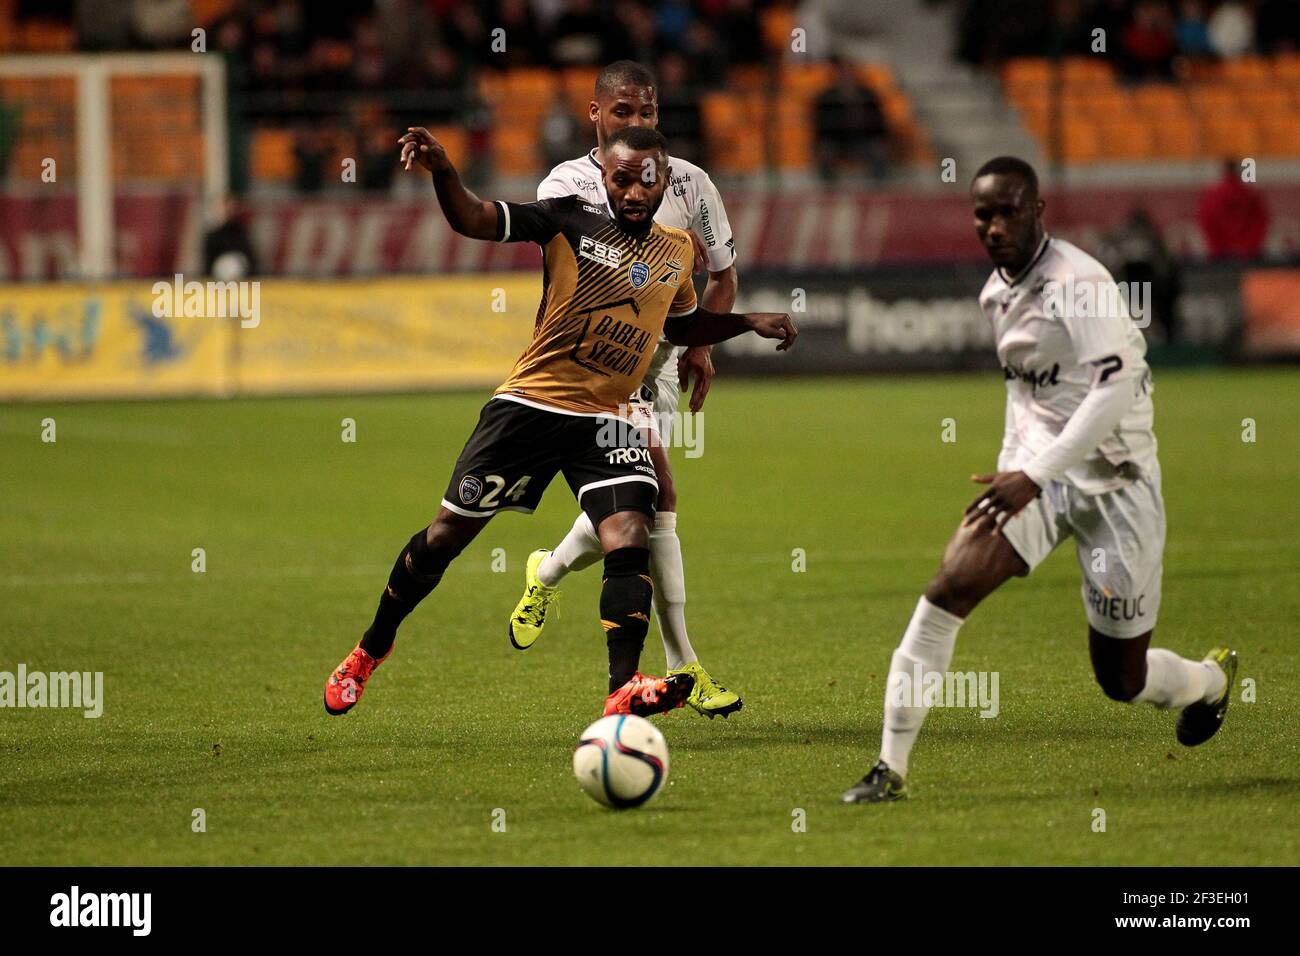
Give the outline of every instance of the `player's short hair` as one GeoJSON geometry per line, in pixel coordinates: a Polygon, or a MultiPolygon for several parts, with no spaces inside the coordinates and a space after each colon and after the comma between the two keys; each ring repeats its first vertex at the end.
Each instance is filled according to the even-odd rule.
{"type": "Polygon", "coordinates": [[[657,150],[666,160],[668,153],[667,140],[658,130],[647,127],[638,127],[632,126],[618,130],[605,141],[605,149],[607,150],[618,144],[625,144],[631,149],[639,151],[646,150],[657,150]]]}
{"type": "Polygon", "coordinates": [[[1009,156],[999,156],[985,162],[977,171],[974,178],[976,180],[986,175],[1011,175],[1020,177],[1028,187],[1031,196],[1037,196],[1039,187],[1038,177],[1032,166],[1027,162],[1017,157],[1009,156]]]}
{"type": "Polygon", "coordinates": [[[652,71],[647,67],[635,61],[623,59],[609,64],[598,73],[595,84],[595,94],[597,98],[615,93],[620,87],[657,87],[657,81],[652,71]]]}

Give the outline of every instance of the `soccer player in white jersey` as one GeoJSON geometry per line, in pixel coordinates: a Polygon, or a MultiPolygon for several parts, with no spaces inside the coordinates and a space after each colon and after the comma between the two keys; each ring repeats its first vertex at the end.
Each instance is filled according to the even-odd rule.
{"type": "Polygon", "coordinates": [[[978,603],[1013,576],[1027,575],[1064,539],[1073,535],[1082,574],[1081,592],[1089,626],[1090,657],[1096,679],[1107,697],[1120,702],[1146,701],[1161,709],[1180,708],[1177,739],[1188,747],[1208,740],[1222,724],[1238,664],[1234,650],[1217,647],[1199,662],[1150,646],[1160,604],[1165,519],[1153,426],[1152,383],[1143,336],[1131,320],[1110,274],[1091,255],[1045,232],[1036,172],[1020,158],[998,157],[980,167],[971,188],[977,234],[996,267],[979,296],[980,307],[992,326],[1007,391],[1005,430],[996,473],[972,478],[988,488],[968,507],[908,625],[889,668],[880,759],[842,798],[846,803],[891,801],[905,796],[909,755],[939,683],[924,675],[946,673],[960,626],[978,603]]]}
{"type": "MultiPolygon", "coordinates": [[[[741,696],[723,686],[702,667],[688,637],[684,613],[686,595],[681,547],[676,531],[676,493],[666,448],[671,444],[672,423],[678,409],[679,393],[696,376],[689,410],[700,411],[714,375],[709,348],[679,348],[662,338],[639,392],[630,401],[653,434],[650,451],[660,487],[650,544],[654,599],[669,675],[690,674],[696,682],[688,703],[704,716],[726,716],[742,707],[741,696]]],[[[607,138],[627,126],[658,126],[657,84],[650,69],[626,59],[606,66],[598,75],[588,113],[596,131],[597,146],[585,155],[557,165],[538,187],[538,201],[575,194],[599,206],[605,203],[600,157],[607,138]]],[[[678,158],[671,158],[671,185],[655,218],[660,223],[686,230],[697,238],[697,258],[703,258],[709,276],[700,300],[702,308],[725,313],[733,308],[737,287],[733,242],[727,216],[713,182],[701,168],[678,158]]],[[[549,612],[558,596],[558,584],[569,571],[583,569],[601,558],[600,543],[586,515],[580,513],[569,533],[553,551],[535,550],[527,560],[525,590],[509,621],[509,635],[514,647],[527,650],[541,635],[549,612]]]]}

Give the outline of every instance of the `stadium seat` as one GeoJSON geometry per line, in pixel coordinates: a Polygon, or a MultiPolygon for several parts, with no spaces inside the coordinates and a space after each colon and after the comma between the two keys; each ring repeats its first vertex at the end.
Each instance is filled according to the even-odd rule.
{"type": "Polygon", "coordinates": [[[1145,120],[1122,116],[1115,118],[1098,120],[1096,127],[1100,142],[1100,160],[1146,160],[1155,155],[1155,142],[1151,127],[1145,120]]]}
{"type": "Polygon", "coordinates": [[[1265,85],[1252,85],[1238,90],[1238,98],[1246,114],[1261,121],[1267,118],[1286,116],[1297,105],[1297,101],[1291,90],[1283,86],[1265,85]]]}
{"type": "Polygon", "coordinates": [[[762,33],[765,45],[769,51],[778,56],[783,56],[791,50],[792,32],[795,26],[796,15],[792,8],[776,7],[765,10],[761,15],[762,33]]]}
{"type": "Polygon", "coordinates": [[[258,128],[253,131],[250,144],[250,166],[252,178],[266,182],[286,182],[292,179],[297,172],[293,135],[290,130],[282,128],[258,128]]]}
{"type": "Polygon", "coordinates": [[[1241,116],[1208,116],[1200,120],[1202,144],[1207,153],[1217,158],[1239,157],[1257,152],[1260,144],[1259,128],[1254,120],[1241,116]]]}
{"type": "Polygon", "coordinates": [[[1262,155],[1277,157],[1300,157],[1300,113],[1293,112],[1286,115],[1267,117],[1259,121],[1260,140],[1259,150],[1262,155]]]}
{"type": "Polygon", "coordinates": [[[1240,113],[1242,106],[1235,90],[1230,86],[1223,84],[1196,84],[1189,89],[1188,96],[1197,115],[1203,117],[1228,116],[1240,113]]]}
{"type": "Polygon", "coordinates": [[[1008,61],[1004,66],[1002,72],[1003,84],[1008,87],[1028,87],[1047,89],[1051,81],[1051,67],[1047,60],[1042,58],[1017,58],[1008,61]]]}
{"type": "MultiPolygon", "coordinates": [[[[764,159],[763,124],[756,114],[761,114],[762,101],[757,94],[738,94],[734,92],[718,92],[705,95],[700,101],[701,117],[712,167],[722,172],[734,174],[754,173],[763,167],[764,159]]],[[[810,125],[805,116],[802,126],[810,125]]]]}
{"type": "Polygon", "coordinates": [[[1200,138],[1197,125],[1190,115],[1176,113],[1159,116],[1153,116],[1150,120],[1155,146],[1155,155],[1166,160],[1196,158],[1202,155],[1200,138]]]}
{"type": "Polygon", "coordinates": [[[1089,120],[1073,117],[1064,119],[1063,128],[1062,151],[1067,162],[1092,163],[1102,157],[1102,145],[1096,124],[1089,120]]]}
{"type": "Polygon", "coordinates": [[[1180,87],[1173,84],[1145,84],[1136,88],[1130,94],[1130,100],[1135,110],[1154,118],[1162,116],[1188,114],[1190,107],[1185,91],[1180,87]]]}

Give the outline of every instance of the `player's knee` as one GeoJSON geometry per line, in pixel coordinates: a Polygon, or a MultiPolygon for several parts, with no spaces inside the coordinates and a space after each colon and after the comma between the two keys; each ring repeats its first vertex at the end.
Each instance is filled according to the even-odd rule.
{"type": "Polygon", "coordinates": [[[410,545],[411,560],[415,571],[422,575],[441,574],[464,549],[466,545],[464,538],[457,530],[443,523],[435,521],[423,532],[419,533],[412,538],[410,545]]]}
{"type": "Polygon", "coordinates": [[[958,617],[966,617],[979,601],[981,596],[972,577],[957,570],[944,567],[935,575],[926,588],[925,597],[930,603],[958,617]]]}

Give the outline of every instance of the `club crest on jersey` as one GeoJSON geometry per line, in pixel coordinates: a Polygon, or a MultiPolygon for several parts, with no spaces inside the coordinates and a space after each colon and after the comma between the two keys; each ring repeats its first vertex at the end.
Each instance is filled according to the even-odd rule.
{"type": "Polygon", "coordinates": [[[483,490],[483,484],[478,478],[471,476],[464,477],[460,484],[458,493],[462,503],[467,505],[472,504],[480,498],[483,490]]]}
{"type": "Polygon", "coordinates": [[[641,261],[637,261],[632,264],[630,268],[629,276],[631,283],[634,288],[639,289],[645,285],[648,281],[650,276],[650,269],[647,263],[641,261]]]}
{"type": "Polygon", "coordinates": [[[617,248],[597,241],[585,235],[580,239],[579,255],[611,268],[617,268],[621,261],[621,251],[617,248]]]}

